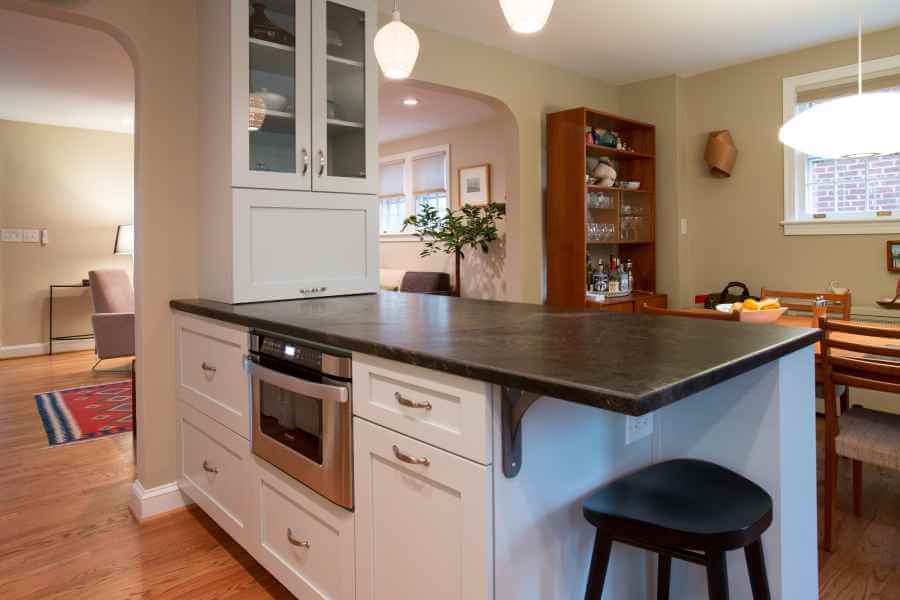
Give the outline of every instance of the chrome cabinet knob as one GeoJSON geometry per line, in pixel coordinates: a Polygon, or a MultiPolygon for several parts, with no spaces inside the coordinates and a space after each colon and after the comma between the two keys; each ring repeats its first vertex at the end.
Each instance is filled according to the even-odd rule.
{"type": "Polygon", "coordinates": [[[309,169],[309,154],[305,147],[301,149],[303,165],[302,172],[302,176],[306,175],[309,169]]]}

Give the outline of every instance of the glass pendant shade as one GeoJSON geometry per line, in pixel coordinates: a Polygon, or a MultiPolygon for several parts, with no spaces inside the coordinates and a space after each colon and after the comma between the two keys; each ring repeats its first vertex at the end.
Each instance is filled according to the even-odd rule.
{"type": "Polygon", "coordinates": [[[516,33],[534,33],[540,31],[545,26],[554,5],[554,0],[500,0],[500,4],[505,17],[509,25],[516,33]]]}
{"type": "Polygon", "coordinates": [[[401,21],[399,11],[394,10],[391,22],[382,27],[377,33],[374,40],[374,49],[377,61],[387,79],[405,79],[409,77],[415,65],[420,48],[418,36],[411,28],[401,21]]]}
{"type": "Polygon", "coordinates": [[[781,128],[778,138],[782,143],[807,155],[826,158],[844,158],[891,154],[900,152],[900,92],[878,92],[847,96],[816,105],[794,117],[781,128]]]}
{"type": "Polygon", "coordinates": [[[258,131],[262,126],[266,117],[266,108],[265,101],[257,94],[251,94],[249,98],[249,118],[248,127],[249,131],[258,131]]]}

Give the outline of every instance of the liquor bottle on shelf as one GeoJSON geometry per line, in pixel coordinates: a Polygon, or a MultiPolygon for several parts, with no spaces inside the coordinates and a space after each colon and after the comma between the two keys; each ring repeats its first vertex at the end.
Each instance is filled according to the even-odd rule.
{"type": "Polygon", "coordinates": [[[632,261],[630,258],[625,261],[625,271],[627,275],[628,283],[628,288],[630,294],[634,289],[634,285],[633,266],[632,261]]]}
{"type": "Polygon", "coordinates": [[[597,273],[597,282],[596,291],[602,294],[608,293],[609,287],[609,275],[603,264],[602,259],[598,259],[597,273]]]}
{"type": "Polygon", "coordinates": [[[621,290],[621,277],[618,268],[618,261],[615,255],[611,255],[610,260],[609,269],[608,292],[610,294],[620,294],[621,290]]]}
{"type": "Polygon", "coordinates": [[[587,288],[590,292],[592,286],[594,273],[594,269],[591,260],[590,254],[588,254],[586,260],[586,282],[587,288]]]}

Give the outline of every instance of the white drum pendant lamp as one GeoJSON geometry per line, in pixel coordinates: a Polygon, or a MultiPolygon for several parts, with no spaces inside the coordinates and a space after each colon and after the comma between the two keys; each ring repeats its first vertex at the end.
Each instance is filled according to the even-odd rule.
{"type": "Polygon", "coordinates": [[[377,33],[374,40],[374,49],[377,60],[382,71],[386,78],[395,80],[408,78],[412,72],[418,56],[420,46],[418,37],[414,31],[401,20],[399,9],[399,1],[396,0],[391,22],[382,27],[377,33]]]}
{"type": "Polygon", "coordinates": [[[792,118],[783,125],[779,133],[779,139],[783,144],[807,155],[826,158],[855,158],[900,153],[900,92],[882,92],[862,93],[862,20],[860,16],[858,38],[858,93],[818,104],[792,118]]]}
{"type": "Polygon", "coordinates": [[[554,0],[500,0],[501,8],[508,23],[512,30],[519,33],[534,33],[540,31],[545,26],[554,5],[554,0]]]}

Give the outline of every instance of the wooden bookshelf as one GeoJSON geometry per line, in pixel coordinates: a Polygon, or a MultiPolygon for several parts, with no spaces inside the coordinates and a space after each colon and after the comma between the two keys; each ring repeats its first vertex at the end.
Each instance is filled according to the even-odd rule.
{"type": "Polygon", "coordinates": [[[645,302],[658,306],[666,306],[666,297],[656,293],[655,192],[657,188],[655,157],[655,125],[582,107],[547,115],[548,188],[547,193],[547,299],[550,305],[627,312],[638,311],[645,302]],[[611,298],[602,304],[587,300],[586,255],[591,255],[594,265],[601,256],[606,264],[610,255],[632,260],[634,281],[632,294],[622,298],[611,298]],[[641,181],[637,190],[589,185],[586,181],[587,169],[601,157],[612,159],[619,181],[641,181]],[[589,143],[586,134],[587,128],[601,128],[616,131],[630,149],[622,150],[589,143]],[[589,239],[587,226],[591,223],[614,224],[615,231],[612,239],[599,240],[589,239]],[[610,196],[613,204],[608,208],[589,208],[588,195],[593,192],[610,196]]]}

